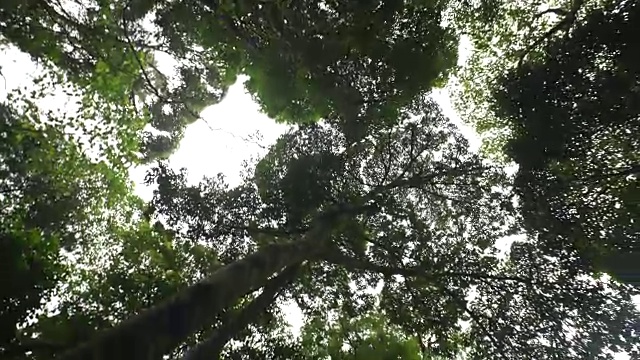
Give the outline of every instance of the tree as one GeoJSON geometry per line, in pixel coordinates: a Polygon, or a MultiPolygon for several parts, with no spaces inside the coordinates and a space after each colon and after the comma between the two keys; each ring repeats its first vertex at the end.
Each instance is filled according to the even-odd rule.
{"type": "MultiPolygon", "coordinates": [[[[175,238],[159,224],[152,225],[143,221],[130,223],[112,224],[110,230],[103,235],[95,252],[83,252],[70,266],[70,275],[65,284],[64,291],[59,294],[55,312],[43,313],[38,316],[37,321],[22,329],[21,339],[24,344],[23,352],[30,351],[39,359],[50,359],[54,354],[76,346],[94,336],[98,330],[103,330],[174,294],[215,269],[217,260],[214,253],[207,251],[197,244],[188,243],[175,238]],[[38,347],[33,345],[48,344],[48,347],[38,347]]],[[[186,341],[185,346],[192,343],[186,341]]]]}
{"type": "Polygon", "coordinates": [[[127,184],[116,172],[104,163],[92,162],[68,135],[32,112],[24,113],[4,103],[0,105],[0,194],[0,206],[2,214],[0,221],[0,270],[2,274],[2,283],[0,297],[0,354],[7,357],[22,351],[18,330],[54,293],[55,288],[66,280],[69,274],[66,259],[81,248],[91,246],[90,236],[100,231],[100,219],[106,218],[105,208],[114,210],[126,208],[127,184]]]}
{"type": "Polygon", "coordinates": [[[242,74],[251,76],[246,84],[268,115],[279,121],[291,123],[308,123],[323,118],[343,122],[357,138],[368,124],[396,120],[399,110],[436,85],[443,84],[456,60],[456,37],[442,23],[444,8],[436,3],[391,1],[346,3],[331,1],[320,4],[316,2],[254,1],[228,2],[209,0],[184,2],[132,0],[102,1],[34,1],[5,1],[0,8],[0,31],[7,40],[79,86],[104,108],[109,108],[116,123],[126,127],[125,119],[151,124],[157,131],[139,131],[145,159],[166,158],[177,145],[187,124],[197,120],[202,109],[221,100],[229,86],[242,74]],[[165,71],[156,60],[159,56],[173,62],[175,71],[165,71]]]}
{"type": "MultiPolygon", "coordinates": [[[[184,289],[176,295],[112,327],[58,358],[74,359],[158,357],[171,351],[193,334],[216,323],[216,316],[258,289],[266,287],[290,266],[301,265],[301,270],[281,292],[281,298],[296,301],[306,314],[318,314],[332,308],[353,317],[375,307],[375,299],[361,289],[383,282],[379,309],[390,315],[390,323],[411,334],[424,335],[426,348],[434,355],[449,357],[457,350],[449,345],[453,342],[466,349],[471,358],[503,357],[512,359],[557,356],[568,359],[607,358],[610,351],[625,350],[635,356],[638,352],[634,320],[637,315],[627,289],[590,278],[589,273],[576,267],[576,258],[567,255],[570,249],[560,248],[553,257],[543,255],[546,245],[533,239],[507,260],[498,257],[494,242],[511,231],[509,198],[499,188],[508,179],[474,155],[433,103],[425,102],[420,119],[407,118],[399,125],[380,128],[358,143],[350,145],[338,127],[322,124],[306,126],[285,135],[240,187],[229,188],[214,178],[196,186],[185,185],[183,175],[160,167],[149,178],[160,185],[152,203],[157,215],[166,217],[166,225],[179,235],[205,244],[217,254],[222,266],[208,277],[184,289]],[[291,167],[304,166],[293,159],[314,157],[339,160],[341,167],[332,162],[308,162],[319,178],[318,189],[310,189],[314,206],[292,205],[288,191],[300,193],[290,185],[312,186],[304,181],[294,182],[286,180],[291,167]],[[292,220],[290,209],[305,209],[292,220]],[[461,321],[470,324],[464,330],[461,321]]],[[[299,198],[300,203],[308,203],[310,198],[299,198]]],[[[295,169],[295,174],[309,174],[295,169]]]]}
{"type": "Polygon", "coordinates": [[[527,61],[538,59],[545,56],[548,43],[552,41],[562,41],[576,25],[582,23],[589,12],[602,7],[606,0],[555,0],[549,1],[531,0],[506,1],[502,0],[477,1],[476,5],[469,6],[462,2],[452,4],[453,22],[460,33],[464,34],[469,43],[468,57],[455,73],[455,78],[450,89],[456,109],[464,121],[474,126],[476,130],[483,138],[482,151],[493,158],[504,162],[509,160],[501,150],[510,137],[510,128],[505,119],[495,114],[493,110],[496,101],[493,92],[500,87],[499,83],[505,72],[513,71],[527,61]]]}
{"type": "MultiPolygon", "coordinates": [[[[585,265],[585,250],[595,248],[562,225],[573,211],[556,208],[556,195],[578,197],[543,183],[542,210],[525,217],[528,238],[513,245],[508,258],[500,257],[495,243],[521,230],[508,189],[512,180],[479,155],[469,152],[465,141],[425,96],[431,88],[443,84],[455,59],[453,27],[467,22],[477,38],[490,20],[499,20],[501,31],[523,12],[536,19],[553,13],[562,17],[533,39],[503,36],[523,51],[505,53],[505,62],[548,80],[559,73],[535,71],[535,65],[549,62],[544,50],[559,56],[557,68],[591,61],[591,67],[578,67],[558,101],[582,115],[587,85],[616,70],[631,77],[609,77],[630,89],[635,75],[627,20],[637,18],[632,2],[620,2],[587,16],[596,2],[577,1],[541,11],[527,2],[427,2],[408,1],[358,2],[72,1],[12,0],[0,4],[0,30],[5,42],[30,53],[48,71],[39,90],[61,83],[78,95],[82,116],[34,122],[36,94],[25,103],[29,116],[6,116],[6,201],[2,245],[11,250],[7,270],[25,279],[2,294],[9,326],[3,326],[2,354],[19,359],[156,359],[223,355],[233,359],[269,358],[294,359],[322,351],[289,341],[277,305],[293,301],[313,320],[328,312],[354,320],[356,332],[376,327],[383,336],[363,338],[354,348],[360,353],[375,345],[375,356],[415,355],[416,345],[423,354],[450,358],[463,351],[470,358],[525,358],[606,359],[619,350],[640,357],[637,311],[631,302],[632,288],[594,275],[599,266],[585,265]],[[239,73],[251,76],[247,84],[270,117],[300,125],[281,138],[263,159],[248,169],[242,184],[231,188],[218,176],[195,186],[186,184],[185,175],[160,164],[149,173],[148,182],[159,186],[147,210],[129,193],[120,171],[137,157],[147,161],[168,156],[203,107],[218,102],[239,73]],[[67,128],[97,136],[105,147],[94,160],[67,128]],[[58,296],[55,311],[39,308],[39,300],[58,296]],[[168,54],[177,71],[165,71],[159,58],[168,54]],[[383,322],[366,318],[373,310],[387,315],[383,322]],[[620,51],[593,51],[612,44],[623,45],[620,51]],[[576,59],[576,38],[588,55],[576,59]],[[363,290],[380,285],[381,293],[376,297],[363,290]],[[540,221],[550,220],[548,228],[539,228],[540,221]]],[[[513,155],[530,164],[522,171],[581,171],[590,177],[597,162],[586,165],[556,150],[592,151],[586,138],[552,137],[529,155],[521,146],[541,137],[534,121],[516,122],[513,155]]],[[[621,137],[632,150],[636,142],[622,130],[635,124],[631,114],[616,132],[604,132],[602,155],[621,137]]],[[[618,234],[634,236],[624,210],[603,218],[618,234]]],[[[329,325],[326,330],[336,342],[327,348],[337,356],[351,356],[337,348],[341,334],[329,325]]],[[[598,243],[595,249],[631,249],[634,237],[613,245],[598,243]]],[[[525,193],[528,178],[519,176],[516,188],[524,201],[533,199],[525,193]]],[[[636,172],[633,166],[618,170],[617,182],[602,181],[618,190],[621,174],[636,172]]],[[[537,87],[524,88],[522,102],[538,98],[537,87]]],[[[622,113],[618,97],[603,97],[603,101],[622,113]]],[[[504,82],[532,81],[526,71],[504,82]]],[[[492,85],[505,67],[490,67],[492,85]]],[[[583,130],[562,115],[559,125],[583,130]]],[[[618,166],[616,156],[605,157],[604,166],[618,166]]],[[[594,225],[585,235],[606,236],[594,225]]],[[[535,112],[539,108],[527,105],[523,112],[535,112]]],[[[629,150],[620,158],[635,159],[629,150]]]]}
{"type": "Polygon", "coordinates": [[[640,284],[640,225],[636,219],[640,216],[638,185],[640,161],[636,150],[640,145],[636,135],[640,129],[638,101],[640,97],[638,90],[640,69],[637,64],[640,57],[634,26],[640,22],[640,6],[634,1],[611,1],[607,6],[589,13],[565,38],[551,42],[546,48],[546,55],[538,60],[525,62],[505,77],[496,91],[497,103],[496,112],[510,127],[513,135],[509,140],[507,152],[519,166],[515,187],[520,196],[523,214],[527,228],[545,238],[545,242],[553,248],[571,245],[582,256],[585,266],[607,272],[623,282],[640,284]]]}
{"type": "Polygon", "coordinates": [[[258,296],[249,301],[236,312],[232,312],[226,316],[221,325],[215,328],[203,341],[192,348],[185,355],[182,360],[219,359],[224,353],[228,359],[246,356],[250,358],[260,357],[278,359],[288,359],[303,358],[297,344],[291,341],[291,336],[286,337],[287,332],[280,328],[285,328],[283,318],[274,313],[273,306],[278,295],[295,277],[300,270],[299,264],[287,267],[284,271],[267,282],[258,296]],[[243,347],[229,349],[226,345],[234,338],[242,340],[243,347]],[[256,345],[257,334],[264,335],[256,345]],[[265,330],[271,331],[264,336],[265,330]],[[253,338],[253,342],[246,340],[253,338]],[[270,349],[270,354],[265,353],[270,349]],[[259,357],[258,353],[263,353],[259,357]]]}
{"type": "MultiPolygon", "coordinates": [[[[79,98],[80,112],[72,118],[58,118],[54,131],[67,131],[68,126],[88,137],[92,144],[98,137],[104,145],[98,156],[106,156],[104,171],[110,166],[128,165],[137,158],[131,154],[139,149],[142,160],[147,161],[168,156],[180,140],[185,126],[196,120],[201,109],[220,100],[226,89],[241,72],[252,76],[249,86],[260,98],[267,112],[282,121],[305,123],[324,117],[340,122],[357,124],[364,120],[395,121],[398,109],[446,78],[447,69],[455,62],[455,37],[441,25],[441,8],[429,5],[400,6],[400,2],[347,6],[331,2],[324,9],[305,3],[293,8],[284,4],[244,3],[242,7],[229,4],[121,1],[85,1],[53,2],[36,0],[27,2],[9,1],[0,5],[0,27],[3,45],[14,46],[29,53],[45,70],[47,76],[36,78],[36,89],[27,103],[31,106],[45,95],[47,89],[62,87],[79,98]],[[178,61],[176,74],[163,72],[155,58],[163,53],[178,61]],[[286,96],[270,97],[274,85],[282,91],[289,90],[286,96]],[[154,29],[141,24],[150,15],[155,16],[154,29]],[[370,24],[366,12],[376,12],[376,21],[370,24]],[[149,122],[157,131],[145,132],[142,127],[149,122]],[[300,70],[295,75],[288,72],[293,66],[300,70]],[[310,35],[308,39],[299,37],[301,33],[310,35]],[[282,57],[281,53],[289,53],[292,57],[282,57]]],[[[47,215],[64,213],[47,209],[47,215]]],[[[363,132],[362,127],[355,126],[354,133],[363,132]]],[[[30,154],[43,161],[48,158],[30,154]]]]}

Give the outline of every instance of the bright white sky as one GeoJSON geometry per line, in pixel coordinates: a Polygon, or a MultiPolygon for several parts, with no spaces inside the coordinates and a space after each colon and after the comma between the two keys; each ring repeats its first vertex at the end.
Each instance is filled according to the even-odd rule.
{"type": "MultiPolygon", "coordinates": [[[[231,87],[226,97],[218,104],[205,109],[201,115],[203,119],[196,122],[188,127],[179,148],[170,158],[170,164],[175,170],[183,167],[188,170],[189,182],[196,183],[205,176],[214,176],[219,173],[224,174],[231,186],[238,184],[243,161],[265,153],[268,146],[274,143],[279,136],[286,131],[287,126],[277,123],[260,112],[259,108],[240,82],[231,87]],[[245,140],[257,132],[263,137],[255,142],[245,140]]],[[[5,79],[0,78],[0,100],[4,99],[9,90],[30,84],[31,75],[35,73],[36,68],[27,55],[16,51],[4,51],[0,50],[0,71],[5,79]]],[[[446,90],[438,90],[432,96],[440,105],[443,111],[460,129],[470,142],[472,149],[477,150],[480,144],[480,140],[476,132],[462,122],[454,110],[446,90]]],[[[146,168],[139,168],[131,171],[131,176],[136,184],[136,191],[143,199],[149,199],[153,190],[142,184],[146,168]]],[[[296,331],[302,324],[302,316],[295,307],[287,307],[288,313],[287,319],[296,331]]],[[[622,355],[616,359],[629,359],[629,356],[622,355]]],[[[57,104],[51,101],[47,106],[57,104]]]]}

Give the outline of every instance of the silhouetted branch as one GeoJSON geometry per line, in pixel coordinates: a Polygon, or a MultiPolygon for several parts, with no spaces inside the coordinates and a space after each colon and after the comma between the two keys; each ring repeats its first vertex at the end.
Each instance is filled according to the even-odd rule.
{"type": "Polygon", "coordinates": [[[524,278],[516,276],[506,276],[494,275],[483,273],[458,272],[448,271],[439,271],[433,272],[421,267],[399,267],[380,265],[372,263],[368,261],[357,259],[344,254],[337,251],[333,251],[325,255],[324,260],[334,264],[337,264],[351,270],[361,270],[375,272],[386,276],[399,275],[406,277],[417,277],[429,279],[437,279],[445,277],[458,277],[483,280],[513,281],[526,284],[532,284],[532,279],[524,278]]]}
{"type": "Polygon", "coordinates": [[[528,54],[545,41],[550,39],[554,35],[563,28],[568,30],[571,25],[575,22],[577,12],[578,12],[584,3],[584,0],[575,0],[569,12],[556,9],[549,9],[536,15],[535,19],[546,13],[552,12],[564,14],[564,18],[523,50],[520,55],[517,66],[518,69],[522,67],[523,62],[528,54]]]}

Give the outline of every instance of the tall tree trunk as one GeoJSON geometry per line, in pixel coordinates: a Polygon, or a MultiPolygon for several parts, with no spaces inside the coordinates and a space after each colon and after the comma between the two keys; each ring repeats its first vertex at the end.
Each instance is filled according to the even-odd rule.
{"type": "Polygon", "coordinates": [[[299,274],[300,264],[295,264],[288,267],[280,274],[268,282],[263,289],[261,294],[242,309],[240,313],[215,330],[210,337],[197,345],[186,354],[182,360],[218,360],[225,345],[234,335],[241,331],[248,325],[253,322],[273,303],[279,292],[299,274]]]}
{"type": "Polygon", "coordinates": [[[170,299],[118,324],[114,327],[97,334],[92,340],[62,355],[58,360],[158,360],[175,348],[189,336],[211,324],[218,313],[246,294],[264,285],[272,275],[288,266],[313,258],[323,250],[322,244],[327,244],[330,228],[322,221],[299,240],[281,244],[271,244],[243,259],[223,267],[208,278],[189,287],[170,299]]]}

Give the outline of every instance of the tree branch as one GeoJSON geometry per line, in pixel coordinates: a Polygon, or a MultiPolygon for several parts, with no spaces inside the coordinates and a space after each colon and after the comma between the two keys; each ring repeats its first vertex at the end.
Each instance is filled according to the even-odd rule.
{"type": "MultiPolygon", "coordinates": [[[[548,40],[559,31],[564,28],[568,29],[575,21],[577,12],[578,12],[584,3],[584,0],[575,0],[569,12],[561,10],[560,11],[564,13],[565,17],[549,30],[524,49],[521,53],[518,61],[517,68],[521,68],[527,55],[546,40],[548,40]]],[[[553,12],[558,13],[559,9],[549,9],[536,15],[534,19],[539,17],[546,13],[553,12]]]]}
{"type": "Polygon", "coordinates": [[[404,178],[402,175],[397,177],[396,179],[385,185],[378,186],[373,189],[365,196],[364,200],[367,201],[373,200],[375,197],[388,191],[402,187],[413,188],[419,188],[423,185],[429,183],[435,179],[442,176],[460,176],[477,171],[481,172],[485,170],[485,167],[473,167],[471,168],[454,168],[442,171],[426,174],[416,175],[409,178],[404,178]]]}
{"type": "Polygon", "coordinates": [[[65,360],[87,360],[110,359],[130,360],[159,358],[173,349],[191,335],[212,324],[217,315],[247,294],[264,285],[276,273],[287,267],[306,260],[313,261],[320,258],[328,243],[329,224],[318,224],[300,239],[286,244],[270,244],[260,250],[215,271],[212,275],[185,289],[171,298],[137,314],[111,328],[101,331],[89,341],[68,352],[62,354],[56,359],[65,360]]]}
{"type": "Polygon", "coordinates": [[[334,264],[340,265],[350,270],[358,270],[375,272],[386,276],[399,275],[407,277],[417,277],[431,279],[436,279],[446,277],[458,277],[485,280],[512,281],[528,284],[532,284],[532,279],[529,279],[516,276],[502,276],[483,273],[453,272],[448,271],[438,272],[431,272],[421,267],[411,267],[407,268],[401,267],[387,266],[375,264],[348,256],[338,251],[334,251],[327,254],[323,257],[324,260],[334,264]]]}
{"type": "Polygon", "coordinates": [[[264,312],[273,302],[281,290],[293,280],[299,271],[301,264],[295,264],[284,269],[282,273],[269,280],[263,289],[262,293],[241,310],[239,314],[231,319],[215,330],[209,338],[198,344],[185,355],[182,360],[210,360],[219,359],[224,346],[233,336],[242,330],[248,325],[257,320],[260,314],[264,312]]]}

